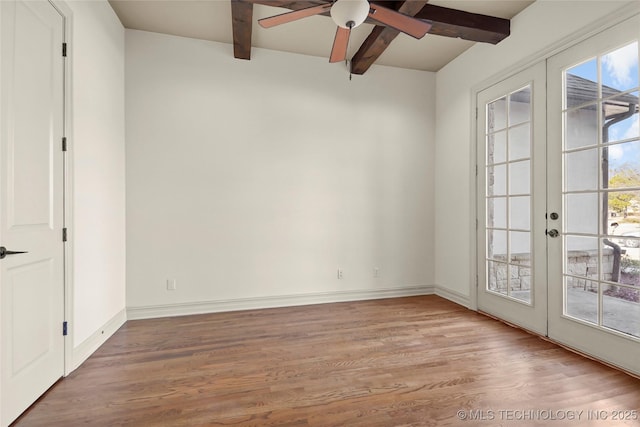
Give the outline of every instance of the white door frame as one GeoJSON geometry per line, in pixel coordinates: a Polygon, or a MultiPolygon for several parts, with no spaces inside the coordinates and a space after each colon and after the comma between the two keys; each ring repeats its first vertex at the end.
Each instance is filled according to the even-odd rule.
{"type": "Polygon", "coordinates": [[[74,323],[73,318],[74,310],[73,275],[74,267],[73,234],[73,151],[74,143],[73,132],[72,83],[73,45],[72,41],[73,14],[71,9],[65,0],[48,0],[64,18],[64,40],[67,44],[67,53],[64,68],[64,132],[67,138],[67,152],[65,153],[63,166],[64,170],[64,213],[63,217],[64,225],[67,229],[68,238],[65,244],[64,255],[64,315],[68,325],[67,334],[64,338],[65,345],[64,364],[64,376],[68,375],[76,368],[74,358],[74,323]]]}

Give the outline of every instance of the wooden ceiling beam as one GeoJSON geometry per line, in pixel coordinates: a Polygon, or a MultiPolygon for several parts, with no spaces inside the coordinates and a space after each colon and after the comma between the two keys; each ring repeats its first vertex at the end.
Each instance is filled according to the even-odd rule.
{"type": "Polygon", "coordinates": [[[252,29],[253,7],[253,3],[240,0],[231,0],[232,22],[234,53],[234,57],[238,59],[243,59],[250,60],[251,50],[252,29]]]}
{"type": "MultiPolygon", "coordinates": [[[[430,21],[433,25],[428,34],[459,38],[472,41],[496,44],[510,35],[510,20],[462,11],[428,4],[424,1],[417,12],[413,12],[413,7],[416,7],[416,1],[407,1],[400,7],[399,11],[417,18],[430,21]],[[412,8],[411,12],[404,11],[408,8],[412,8]]],[[[376,26],[352,59],[351,70],[354,74],[364,74],[386,49],[399,33],[397,30],[381,26],[376,26]]]]}
{"type": "Polygon", "coordinates": [[[414,16],[417,18],[427,20],[433,24],[429,34],[463,39],[478,42],[482,42],[494,44],[498,43],[510,35],[510,20],[501,18],[467,12],[429,4],[427,4],[414,16]]]}
{"type": "MultiPolygon", "coordinates": [[[[355,74],[364,74],[398,35],[400,31],[394,29],[386,26],[376,25],[354,56],[351,63],[351,72],[355,74]]],[[[414,16],[426,5],[428,0],[420,1],[416,0],[404,1],[397,10],[400,12],[410,16],[414,16]]]]}

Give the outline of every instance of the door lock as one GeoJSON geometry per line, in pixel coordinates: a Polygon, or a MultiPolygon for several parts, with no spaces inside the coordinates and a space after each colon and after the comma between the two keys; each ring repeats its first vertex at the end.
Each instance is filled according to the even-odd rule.
{"type": "Polygon", "coordinates": [[[559,217],[558,213],[554,212],[553,211],[550,215],[550,219],[555,220],[557,220],[559,217]]]}
{"type": "Polygon", "coordinates": [[[546,234],[553,238],[558,237],[559,233],[557,229],[551,229],[546,232],[546,234]]]}

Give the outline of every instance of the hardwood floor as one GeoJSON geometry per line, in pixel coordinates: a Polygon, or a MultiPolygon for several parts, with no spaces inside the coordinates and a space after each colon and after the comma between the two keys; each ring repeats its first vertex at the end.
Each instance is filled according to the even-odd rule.
{"type": "Polygon", "coordinates": [[[639,425],[640,395],[640,380],[575,354],[543,340],[435,296],[428,296],[130,321],[76,371],[56,385],[14,424],[18,426],[118,426],[367,426],[584,425],[639,425]]]}

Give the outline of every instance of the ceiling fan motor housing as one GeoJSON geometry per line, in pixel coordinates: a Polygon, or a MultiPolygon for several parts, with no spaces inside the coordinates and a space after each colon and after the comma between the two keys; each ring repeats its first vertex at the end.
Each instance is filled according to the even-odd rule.
{"type": "Polygon", "coordinates": [[[369,14],[370,8],[369,4],[367,0],[337,0],[332,6],[330,12],[332,18],[337,25],[343,28],[351,29],[356,27],[363,23],[369,14]]]}

